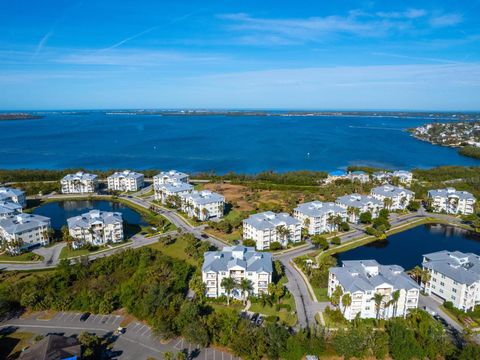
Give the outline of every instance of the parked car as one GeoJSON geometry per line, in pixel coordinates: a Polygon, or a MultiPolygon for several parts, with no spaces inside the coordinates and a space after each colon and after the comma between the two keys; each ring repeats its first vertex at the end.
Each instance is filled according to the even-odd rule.
{"type": "Polygon", "coordinates": [[[119,336],[121,334],[125,333],[126,329],[123,327],[119,327],[115,330],[114,334],[115,336],[119,336]]]}
{"type": "Polygon", "coordinates": [[[255,324],[259,315],[258,313],[254,313],[250,319],[253,324],[255,324]]]}
{"type": "Polygon", "coordinates": [[[257,326],[261,326],[263,324],[264,320],[264,319],[261,315],[259,316],[258,317],[255,323],[257,326]]]}
{"type": "Polygon", "coordinates": [[[83,313],[80,317],[80,321],[84,322],[85,321],[89,318],[91,314],[87,312],[85,313],[83,313]]]}

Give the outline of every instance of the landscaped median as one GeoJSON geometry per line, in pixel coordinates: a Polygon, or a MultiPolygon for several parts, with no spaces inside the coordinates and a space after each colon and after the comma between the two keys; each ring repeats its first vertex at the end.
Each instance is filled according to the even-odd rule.
{"type": "Polygon", "coordinates": [[[66,246],[62,248],[59,258],[62,259],[71,259],[83,256],[86,256],[98,254],[116,249],[122,248],[132,244],[132,240],[128,240],[128,241],[117,244],[113,244],[103,248],[99,249],[92,250],[86,249],[76,249],[78,250],[71,249],[66,246]]]}
{"type": "Polygon", "coordinates": [[[26,252],[19,255],[13,256],[9,255],[5,253],[0,255],[0,263],[9,263],[13,264],[18,263],[22,264],[25,263],[39,263],[43,261],[44,260],[43,256],[30,252],[26,252]]]}

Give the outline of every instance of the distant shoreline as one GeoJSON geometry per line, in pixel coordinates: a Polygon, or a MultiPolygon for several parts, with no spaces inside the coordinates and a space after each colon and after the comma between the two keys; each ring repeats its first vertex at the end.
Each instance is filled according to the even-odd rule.
{"type": "Polygon", "coordinates": [[[41,119],[45,117],[43,116],[24,113],[3,113],[5,114],[0,113],[0,121],[4,121],[21,120],[28,120],[41,119]]]}

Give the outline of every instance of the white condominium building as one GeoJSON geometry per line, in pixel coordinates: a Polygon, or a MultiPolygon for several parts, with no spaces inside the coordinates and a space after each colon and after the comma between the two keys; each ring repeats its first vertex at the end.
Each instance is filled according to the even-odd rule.
{"type": "Polygon", "coordinates": [[[338,229],[338,224],[347,220],[347,214],[346,209],[332,202],[327,202],[313,201],[298,205],[294,210],[293,217],[299,220],[303,227],[307,229],[309,234],[312,235],[335,231],[338,229]]]}
{"type": "Polygon", "coordinates": [[[352,171],[354,172],[349,172],[347,176],[351,181],[358,181],[361,183],[366,183],[370,181],[370,178],[368,174],[363,171],[352,171]]]}
{"type": "Polygon", "coordinates": [[[457,251],[450,252],[446,250],[423,255],[422,269],[428,269],[430,276],[430,281],[423,285],[424,290],[428,295],[433,294],[446,301],[452,302],[455,307],[464,311],[474,310],[475,306],[480,303],[480,257],[472,253],[464,253],[457,251]]]}
{"type": "Polygon", "coordinates": [[[17,253],[25,249],[38,245],[47,245],[49,242],[50,220],[49,218],[43,216],[31,214],[21,213],[0,220],[0,242],[5,244],[9,252],[17,253]]]}
{"type": "Polygon", "coordinates": [[[87,213],[67,219],[67,221],[70,234],[74,240],[73,247],[79,247],[86,243],[99,246],[104,245],[110,242],[115,243],[123,240],[124,238],[122,214],[117,212],[105,212],[97,210],[92,210],[87,213]]]}
{"type": "Polygon", "coordinates": [[[25,195],[23,191],[19,189],[6,187],[0,187],[0,202],[13,202],[19,204],[23,209],[26,205],[26,199],[25,195]]]}
{"type": "Polygon", "coordinates": [[[80,171],[74,174],[69,174],[64,177],[61,181],[61,189],[62,193],[67,194],[74,194],[93,193],[96,191],[98,184],[98,180],[97,175],[85,173],[80,171]]]}
{"type": "Polygon", "coordinates": [[[372,218],[376,218],[378,215],[380,210],[382,210],[384,206],[382,201],[379,200],[370,195],[351,194],[340,197],[336,199],[336,204],[346,209],[348,217],[350,222],[355,223],[359,223],[359,218],[361,213],[369,212],[372,214],[372,218]]]}
{"type": "Polygon", "coordinates": [[[397,170],[392,173],[392,178],[397,178],[400,183],[405,185],[410,186],[413,179],[413,175],[412,172],[407,171],[403,170],[397,170]]]}
{"type": "Polygon", "coordinates": [[[448,214],[461,214],[468,215],[474,213],[474,205],[476,201],[475,197],[470,193],[466,191],[458,191],[453,188],[445,188],[447,189],[428,190],[428,196],[432,202],[432,206],[435,212],[444,212],[448,214]]]}
{"type": "Polygon", "coordinates": [[[285,213],[280,213],[276,214],[270,211],[265,212],[252,215],[243,221],[243,239],[250,239],[256,241],[256,248],[259,250],[265,250],[270,248],[271,243],[278,242],[283,246],[287,246],[289,242],[297,243],[301,241],[301,229],[302,223],[298,220],[285,213]]]}
{"type": "Polygon", "coordinates": [[[375,198],[382,201],[386,209],[391,210],[404,210],[408,205],[414,198],[414,193],[410,190],[395,186],[391,185],[385,185],[383,186],[376,187],[371,190],[371,195],[375,198]]]}
{"type": "Polygon", "coordinates": [[[153,177],[153,182],[154,188],[160,187],[162,185],[166,184],[179,183],[183,182],[184,183],[188,183],[189,181],[189,175],[185,173],[179,172],[175,170],[171,170],[167,172],[161,172],[153,177]]]}
{"type": "Polygon", "coordinates": [[[157,186],[154,191],[155,200],[162,202],[163,205],[169,202],[176,202],[175,198],[179,197],[177,206],[181,206],[181,197],[193,191],[194,187],[193,185],[183,182],[178,182],[174,183],[167,183],[157,186]]]}
{"type": "Polygon", "coordinates": [[[328,296],[331,297],[338,285],[344,294],[350,294],[351,300],[351,305],[347,307],[340,301],[340,307],[346,319],[353,320],[358,315],[362,318],[381,318],[386,319],[394,317],[404,316],[412,309],[417,309],[420,290],[420,286],[407,275],[402,267],[397,265],[380,265],[376,260],[362,260],[358,261],[342,261],[342,267],[334,267],[329,269],[328,290],[328,296]],[[374,298],[375,294],[381,294],[383,297],[379,306],[375,304],[374,298]],[[395,291],[398,295],[398,301],[393,301],[395,291]]]}
{"type": "Polygon", "coordinates": [[[134,172],[129,170],[126,170],[122,172],[116,172],[107,178],[108,184],[108,189],[115,191],[137,191],[144,186],[144,175],[139,173],[134,172]]]}
{"type": "Polygon", "coordinates": [[[0,218],[4,219],[8,217],[22,213],[22,206],[19,204],[12,202],[8,202],[0,201],[0,218]]]}
{"type": "Polygon", "coordinates": [[[371,175],[372,179],[373,180],[384,184],[389,183],[391,179],[393,174],[391,172],[381,171],[377,171],[379,172],[375,172],[371,175]]]}
{"type": "MultiPolygon", "coordinates": [[[[251,280],[252,291],[249,295],[258,295],[268,292],[268,286],[272,281],[272,275],[273,271],[272,262],[272,255],[269,253],[255,251],[253,247],[236,246],[234,247],[224,247],[222,251],[205,252],[204,257],[204,262],[202,268],[202,278],[206,288],[206,296],[215,298],[226,294],[225,290],[221,285],[222,280],[229,277],[234,279],[238,285],[244,279],[251,280]]],[[[239,286],[236,286],[230,295],[239,299],[248,294],[243,294],[239,286]]]]}
{"type": "Polygon", "coordinates": [[[193,217],[201,221],[207,220],[211,218],[222,218],[224,213],[225,197],[217,193],[206,190],[202,191],[195,191],[182,195],[182,210],[189,215],[187,216],[193,217]]]}

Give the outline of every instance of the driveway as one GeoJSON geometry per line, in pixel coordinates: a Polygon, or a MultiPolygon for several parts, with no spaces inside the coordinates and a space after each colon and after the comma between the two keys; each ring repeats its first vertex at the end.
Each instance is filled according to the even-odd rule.
{"type": "MultiPolygon", "coordinates": [[[[152,331],[150,327],[141,322],[133,321],[126,326],[126,332],[114,339],[112,349],[118,359],[144,360],[149,358],[162,359],[165,352],[176,353],[180,351],[187,351],[194,359],[209,360],[240,360],[229,353],[212,348],[205,348],[186,342],[182,337],[165,342],[161,341],[152,331]]],[[[71,312],[59,312],[50,320],[40,320],[38,314],[22,319],[13,319],[0,324],[0,330],[6,329],[31,332],[44,335],[52,333],[63,334],[67,336],[78,335],[84,331],[94,333],[99,336],[110,336],[119,326],[124,318],[119,315],[92,315],[85,321],[80,321],[81,313],[71,312]]]]}

